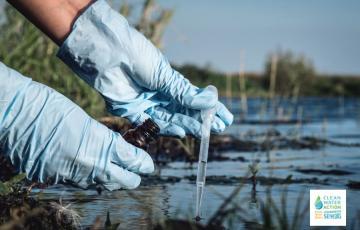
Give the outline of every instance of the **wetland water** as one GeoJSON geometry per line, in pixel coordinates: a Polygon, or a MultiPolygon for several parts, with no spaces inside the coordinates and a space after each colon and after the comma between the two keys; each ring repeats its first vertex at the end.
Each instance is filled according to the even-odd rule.
{"type": "MultiPolygon", "coordinates": [[[[208,163],[207,176],[244,177],[248,171],[248,165],[255,161],[259,163],[258,177],[268,177],[300,179],[314,179],[298,183],[290,183],[285,185],[274,183],[271,187],[271,196],[279,205],[284,188],[287,192],[287,210],[288,218],[292,219],[296,209],[296,200],[300,194],[304,194],[303,205],[308,205],[309,189],[347,189],[347,223],[350,224],[360,209],[360,190],[347,188],[348,181],[360,181],[360,147],[332,145],[327,144],[319,149],[274,149],[268,152],[238,152],[230,150],[221,154],[229,160],[221,161],[212,161],[208,163]],[[243,157],[243,161],[232,161],[238,157],[243,157]]],[[[160,173],[162,177],[173,176],[182,180],[172,183],[146,183],[133,191],[104,192],[99,196],[96,191],[84,191],[79,189],[57,185],[44,190],[41,197],[45,200],[57,200],[61,197],[64,204],[73,203],[72,207],[80,212],[82,218],[82,226],[88,226],[94,223],[96,217],[100,216],[104,221],[109,210],[112,223],[119,222],[121,229],[146,229],[162,218],[186,218],[190,219],[194,217],[195,181],[186,179],[186,176],[196,175],[198,165],[181,162],[173,162],[161,168],[160,173]]],[[[252,122],[245,124],[236,123],[225,132],[237,137],[248,138],[248,134],[262,133],[270,128],[275,129],[285,136],[294,135],[318,137],[341,143],[360,143],[360,121],[359,117],[360,101],[356,99],[303,98],[299,100],[297,109],[301,107],[303,124],[279,124],[275,125],[270,122],[259,124],[252,122]]],[[[239,183],[231,183],[221,179],[208,181],[206,188],[203,206],[203,212],[204,222],[211,217],[222,203],[225,197],[229,195],[239,183]]],[[[267,190],[271,186],[259,181],[254,195],[251,184],[245,184],[235,199],[245,209],[255,217],[260,217],[260,200],[266,200],[267,190]]],[[[247,119],[254,121],[272,119],[269,111],[263,109],[264,101],[252,98],[249,102],[249,114],[247,119]]],[[[288,110],[294,108],[288,100],[281,103],[285,115],[288,110]]],[[[235,220],[231,228],[240,229],[245,228],[242,222],[235,220]]],[[[309,213],[304,218],[302,229],[309,229],[309,213]]],[[[235,108],[240,103],[234,99],[231,107],[235,108]]],[[[295,110],[292,119],[297,119],[299,115],[295,110]]],[[[225,222],[226,227],[231,225],[225,222]]]]}

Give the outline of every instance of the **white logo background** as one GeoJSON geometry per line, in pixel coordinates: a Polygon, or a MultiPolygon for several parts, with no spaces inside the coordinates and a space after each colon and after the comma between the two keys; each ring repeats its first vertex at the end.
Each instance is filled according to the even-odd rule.
{"type": "Polygon", "coordinates": [[[346,226],[346,190],[310,190],[310,226],[346,226]],[[338,206],[340,205],[341,207],[341,218],[339,219],[325,219],[324,216],[318,215],[327,211],[339,211],[339,209],[332,209],[328,207],[325,203],[327,200],[332,200],[330,199],[334,197],[340,198],[340,202],[338,206]],[[321,201],[324,203],[324,207],[320,209],[319,210],[315,208],[315,202],[318,196],[320,196],[321,201]],[[316,215],[317,213],[317,219],[316,217],[315,219],[316,215]]]}

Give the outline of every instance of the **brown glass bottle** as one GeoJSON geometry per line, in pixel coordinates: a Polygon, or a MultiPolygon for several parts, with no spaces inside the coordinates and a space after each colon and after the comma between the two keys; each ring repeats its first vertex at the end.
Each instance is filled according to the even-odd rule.
{"type": "Polygon", "coordinates": [[[147,119],[144,123],[137,127],[133,129],[131,129],[124,133],[123,137],[126,141],[135,146],[143,149],[146,151],[150,142],[156,140],[159,134],[160,130],[159,126],[153,121],[151,119],[147,119]]]}

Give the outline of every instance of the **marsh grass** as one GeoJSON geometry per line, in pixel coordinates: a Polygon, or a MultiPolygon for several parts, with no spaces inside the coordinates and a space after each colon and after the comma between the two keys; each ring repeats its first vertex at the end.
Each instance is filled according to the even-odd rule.
{"type": "Polygon", "coordinates": [[[260,169],[259,164],[259,162],[255,160],[256,161],[254,161],[250,164],[248,166],[249,172],[251,176],[252,186],[252,190],[255,190],[256,192],[256,187],[257,181],[256,177],[260,169]]]}
{"type": "Polygon", "coordinates": [[[243,223],[244,228],[260,230],[270,229],[291,230],[302,229],[303,223],[309,208],[308,206],[309,200],[304,198],[304,192],[300,192],[294,207],[295,212],[293,216],[288,216],[288,208],[287,210],[288,200],[287,189],[285,186],[280,197],[280,202],[277,202],[274,198],[271,191],[271,186],[267,189],[265,198],[257,198],[257,202],[259,202],[260,206],[258,210],[258,215],[254,215],[253,211],[243,205],[245,204],[248,198],[244,197],[239,200],[240,193],[245,184],[241,184],[240,186],[236,187],[228,197],[223,197],[220,192],[216,194],[222,197],[224,200],[217,211],[212,216],[207,224],[209,226],[221,226],[228,222],[230,229],[236,229],[233,223],[243,223]]]}
{"type": "MultiPolygon", "coordinates": [[[[59,203],[53,201],[49,203],[43,202],[39,199],[34,197],[34,194],[31,192],[33,187],[41,184],[31,182],[27,180],[25,174],[19,174],[6,181],[0,183],[0,229],[80,229],[80,217],[77,212],[70,208],[71,204],[65,205],[62,204],[62,200],[60,199],[59,203]]],[[[39,191],[38,195],[42,193],[39,191]]]]}
{"type": "Polygon", "coordinates": [[[62,201],[62,199],[60,199],[59,202],[50,202],[49,205],[51,209],[55,214],[56,221],[60,223],[63,222],[70,224],[72,227],[76,229],[81,228],[80,222],[81,218],[81,217],[78,212],[71,208],[72,203],[71,203],[64,205],[62,201]]]}

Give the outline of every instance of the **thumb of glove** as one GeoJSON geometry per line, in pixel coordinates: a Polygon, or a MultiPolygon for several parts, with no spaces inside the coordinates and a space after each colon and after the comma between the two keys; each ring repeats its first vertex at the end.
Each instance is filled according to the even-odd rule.
{"type": "Polygon", "coordinates": [[[150,89],[156,90],[169,97],[173,99],[181,105],[190,109],[201,110],[210,108],[215,106],[218,100],[216,93],[213,92],[207,88],[201,89],[195,86],[187,79],[181,74],[172,68],[168,62],[164,57],[159,57],[160,61],[159,68],[156,68],[154,75],[159,77],[154,83],[157,83],[150,89]]]}
{"type": "Polygon", "coordinates": [[[117,134],[116,152],[114,152],[111,159],[112,163],[116,164],[120,166],[129,171],[136,173],[145,174],[152,173],[154,170],[154,165],[153,161],[151,157],[148,153],[143,150],[132,145],[125,141],[121,135],[117,134]]]}
{"type": "Polygon", "coordinates": [[[115,148],[110,152],[111,156],[111,162],[107,164],[104,172],[97,176],[97,181],[104,186],[107,190],[116,190],[121,188],[128,189],[133,189],[139,186],[141,179],[138,174],[148,174],[154,172],[154,165],[153,161],[148,153],[143,150],[132,145],[128,143],[122,138],[120,134],[115,133],[116,137],[115,140],[115,148]]]}

